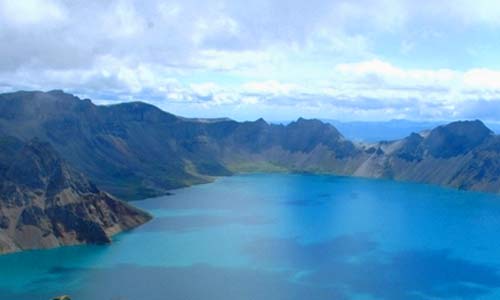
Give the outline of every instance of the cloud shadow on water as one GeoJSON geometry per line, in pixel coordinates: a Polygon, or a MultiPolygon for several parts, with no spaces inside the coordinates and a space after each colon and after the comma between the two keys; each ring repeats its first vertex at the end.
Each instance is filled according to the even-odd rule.
{"type": "MultiPolygon", "coordinates": [[[[383,251],[379,243],[375,242],[366,232],[352,235],[344,235],[320,242],[302,243],[298,239],[273,238],[259,239],[245,246],[242,250],[252,263],[247,267],[226,267],[204,264],[176,267],[148,266],[124,264],[103,268],[67,268],[62,266],[49,269],[43,285],[57,285],[76,278],[82,280],[77,289],[66,291],[76,299],[101,300],[165,299],[244,300],[248,299],[271,300],[293,300],[297,299],[336,300],[358,299],[353,295],[369,295],[373,299],[389,300],[472,299],[493,299],[491,293],[500,287],[500,276],[496,267],[456,257],[448,250],[417,250],[393,252],[383,251]]],[[[33,299],[33,291],[26,290],[19,294],[6,290],[0,290],[0,299],[33,299]]]]}
{"type": "Polygon", "coordinates": [[[289,280],[291,274],[287,272],[273,272],[248,268],[236,268],[218,267],[202,264],[184,267],[156,267],[133,265],[119,265],[111,268],[95,269],[89,269],[87,277],[92,278],[92,282],[80,290],[74,293],[76,299],[123,300],[148,299],[152,300],[177,299],[232,300],[236,299],[243,300],[271,300],[336,299],[343,300],[348,298],[332,288],[317,287],[306,284],[295,283],[289,280]]]}
{"type": "Polygon", "coordinates": [[[245,246],[243,250],[255,263],[260,264],[270,265],[278,267],[299,268],[312,269],[329,262],[352,258],[368,254],[377,249],[377,243],[368,238],[368,234],[361,233],[354,235],[343,235],[323,242],[306,244],[300,243],[297,239],[277,238],[269,238],[256,240],[252,243],[245,246]]]}
{"type": "Polygon", "coordinates": [[[279,267],[294,270],[299,274],[304,274],[299,277],[300,283],[341,290],[346,290],[352,294],[367,294],[377,299],[394,300],[406,299],[413,300],[436,299],[475,299],[489,294],[492,290],[500,288],[500,276],[497,268],[453,256],[450,250],[431,250],[405,251],[392,253],[381,251],[376,243],[370,239],[368,234],[357,234],[355,235],[346,235],[322,242],[307,244],[300,243],[297,239],[267,239],[259,240],[244,248],[244,252],[251,257],[256,264],[269,264],[279,267]]]}

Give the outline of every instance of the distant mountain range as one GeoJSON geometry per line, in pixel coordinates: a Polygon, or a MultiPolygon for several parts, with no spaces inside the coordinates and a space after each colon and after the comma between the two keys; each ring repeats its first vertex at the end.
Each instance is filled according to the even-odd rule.
{"type": "MultiPolygon", "coordinates": [[[[427,131],[439,126],[444,125],[450,122],[444,121],[416,121],[401,119],[395,119],[387,121],[342,121],[327,119],[321,119],[323,122],[332,124],[347,138],[353,141],[364,142],[390,141],[404,138],[411,134],[411,133],[427,131]]],[[[485,125],[496,133],[500,133],[500,124],[498,123],[490,122],[485,125]]]]}
{"type": "MultiPolygon", "coordinates": [[[[4,140],[14,140],[26,145],[39,144],[46,145],[71,168],[89,178],[96,186],[89,183],[83,187],[71,185],[78,202],[87,203],[82,194],[104,195],[100,189],[123,199],[132,200],[165,194],[172,189],[210,181],[215,177],[242,172],[307,172],[394,179],[436,184],[458,188],[498,193],[500,189],[500,138],[479,121],[463,121],[440,126],[424,132],[416,132],[398,140],[366,143],[352,142],[344,137],[332,124],[316,120],[299,119],[286,125],[268,123],[262,119],[252,122],[238,122],[228,119],[191,119],[175,116],[146,103],[137,102],[97,107],[89,99],[83,100],[61,91],[46,92],[19,92],[0,95],[0,136],[4,140]]],[[[146,215],[120,204],[114,219],[115,223],[121,224],[120,215],[128,222],[119,228],[128,228],[147,220],[146,215]]],[[[23,182],[30,176],[16,177],[17,182],[29,195],[22,204],[13,204],[19,213],[35,205],[37,189],[23,182]]],[[[5,215],[11,210],[4,205],[14,202],[10,194],[4,194],[0,200],[0,211],[5,215]]],[[[49,199],[49,186],[44,186],[40,189],[44,199],[49,199]]],[[[2,157],[13,157],[4,146],[0,150],[2,157]]],[[[55,224],[50,213],[43,223],[55,224]]],[[[41,169],[26,169],[36,177],[41,169]]],[[[45,217],[46,213],[35,211],[30,214],[45,217]]],[[[55,234],[56,239],[60,241],[65,234],[55,234]]],[[[95,222],[102,225],[105,218],[99,218],[95,222]]],[[[88,219],[97,215],[89,210],[88,219]]],[[[95,241],[81,238],[77,241],[95,241]]],[[[43,228],[40,222],[34,227],[43,228]]],[[[54,232],[53,225],[47,232],[54,232]]],[[[13,217],[7,217],[12,223],[13,217]]]]}
{"type": "MultiPolygon", "coordinates": [[[[403,138],[409,135],[413,132],[421,132],[449,123],[444,121],[427,122],[421,121],[413,121],[401,119],[397,119],[386,121],[340,121],[332,119],[320,119],[321,121],[332,125],[340,131],[344,137],[354,142],[370,142],[389,141],[403,138]]],[[[278,121],[270,123],[277,124],[282,124],[287,125],[293,121],[278,121]]]]}
{"type": "Polygon", "coordinates": [[[366,122],[360,121],[343,122],[334,120],[322,120],[322,121],[333,125],[347,138],[354,141],[370,142],[387,141],[401,139],[409,135],[413,132],[420,132],[433,129],[438,126],[444,125],[448,122],[441,121],[431,122],[402,120],[378,121],[370,121],[366,122]]]}

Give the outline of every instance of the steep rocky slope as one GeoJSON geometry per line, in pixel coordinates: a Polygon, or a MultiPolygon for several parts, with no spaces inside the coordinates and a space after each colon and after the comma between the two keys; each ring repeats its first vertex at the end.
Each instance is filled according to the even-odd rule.
{"type": "Polygon", "coordinates": [[[82,100],[60,91],[45,92],[20,92],[0,95],[0,134],[11,135],[25,141],[35,137],[48,142],[74,167],[85,174],[102,189],[124,199],[138,199],[163,194],[171,189],[211,180],[215,176],[231,175],[234,171],[262,169],[286,169],[300,170],[326,166],[339,173],[352,172],[347,159],[357,150],[351,142],[345,140],[334,127],[316,120],[301,119],[287,126],[269,124],[262,120],[241,123],[226,119],[216,120],[202,120],[181,118],[165,112],[151,105],[138,102],[107,106],[96,106],[89,100],[82,100]],[[342,159],[338,163],[323,164],[321,158],[332,156],[342,159]],[[304,155],[304,153],[316,153],[316,155],[304,155]]]}
{"type": "Polygon", "coordinates": [[[437,127],[429,132],[419,134],[415,133],[404,139],[391,142],[379,143],[374,147],[378,148],[353,175],[375,177],[383,177],[400,180],[429,183],[471,190],[500,193],[500,137],[496,135],[481,122],[477,121],[460,121],[437,127]]]}
{"type": "Polygon", "coordinates": [[[61,91],[46,92],[19,92],[0,95],[0,134],[15,136],[24,141],[34,138],[49,142],[70,165],[86,175],[101,189],[125,199],[138,199],[167,193],[171,189],[212,180],[216,176],[223,176],[246,171],[281,171],[327,173],[424,182],[466,189],[494,192],[500,192],[498,176],[500,171],[500,138],[494,134],[479,121],[457,122],[438,127],[428,133],[414,133],[404,139],[367,145],[356,144],[344,138],[335,127],[317,120],[300,119],[287,125],[270,124],[261,119],[253,122],[238,122],[227,119],[188,119],[169,114],[151,105],[137,102],[106,106],[95,105],[89,100],[83,100],[61,91]]]}
{"type": "Polygon", "coordinates": [[[149,215],[101,191],[81,174],[71,169],[57,154],[49,144],[35,140],[25,143],[15,138],[9,137],[0,137],[0,253],[12,252],[26,249],[45,248],[86,243],[109,243],[112,235],[124,230],[130,229],[149,220],[149,215]]]}

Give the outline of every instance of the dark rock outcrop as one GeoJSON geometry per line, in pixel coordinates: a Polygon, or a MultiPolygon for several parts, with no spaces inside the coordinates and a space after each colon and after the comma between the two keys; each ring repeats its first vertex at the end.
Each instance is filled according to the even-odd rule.
{"type": "Polygon", "coordinates": [[[69,167],[48,144],[35,139],[27,143],[11,137],[1,137],[0,142],[0,253],[39,248],[49,248],[65,245],[70,245],[86,243],[110,243],[112,235],[124,230],[130,229],[143,223],[150,219],[149,215],[101,191],[81,174],[69,167]]]}
{"type": "Polygon", "coordinates": [[[463,189],[499,193],[500,189],[500,139],[479,120],[474,121],[460,121],[437,127],[429,132],[421,134],[415,133],[404,139],[387,143],[379,143],[379,147],[384,150],[384,154],[377,157],[371,156],[365,163],[371,167],[358,170],[354,175],[373,177],[385,177],[391,179],[410,181],[435,184],[463,189]]]}
{"type": "Polygon", "coordinates": [[[52,300],[71,300],[70,296],[66,295],[61,295],[63,296],[58,296],[53,298],[52,300]]]}
{"type": "Polygon", "coordinates": [[[493,136],[493,132],[486,127],[481,121],[476,120],[474,121],[464,121],[454,122],[444,126],[440,126],[432,130],[426,138],[423,144],[423,146],[432,156],[440,158],[448,158],[465,154],[485,142],[485,140],[493,136]]]}

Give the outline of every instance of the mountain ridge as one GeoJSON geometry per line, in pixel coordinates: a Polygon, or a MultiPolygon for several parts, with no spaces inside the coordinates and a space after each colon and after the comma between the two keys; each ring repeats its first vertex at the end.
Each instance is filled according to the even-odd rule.
{"type": "Polygon", "coordinates": [[[100,106],[61,91],[46,92],[20,92],[0,95],[0,133],[12,135],[22,140],[37,137],[48,142],[73,166],[88,176],[102,189],[129,200],[151,197],[167,193],[172,189],[210,181],[217,176],[225,176],[240,172],[265,171],[310,172],[424,182],[459,188],[492,192],[500,192],[496,185],[497,180],[498,137],[480,121],[460,121],[436,127],[425,134],[414,133],[402,139],[365,144],[349,141],[332,125],[316,119],[309,120],[301,118],[286,125],[269,123],[262,119],[254,121],[238,122],[224,117],[210,121],[176,116],[144,102],[123,103],[109,106],[100,106]],[[475,171],[474,166],[484,166],[484,170],[475,171]]]}

